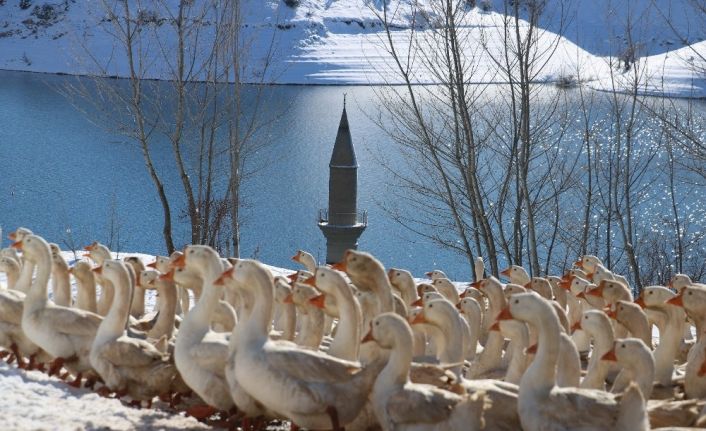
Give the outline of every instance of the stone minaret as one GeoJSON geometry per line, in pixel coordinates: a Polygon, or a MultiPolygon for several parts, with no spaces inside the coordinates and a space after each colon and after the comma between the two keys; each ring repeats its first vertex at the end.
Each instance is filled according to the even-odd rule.
{"type": "Polygon", "coordinates": [[[346,249],[357,249],[357,240],[367,225],[367,216],[366,212],[357,213],[357,162],[349,128],[345,105],[345,95],[344,97],[344,106],[329,166],[330,170],[328,211],[321,210],[318,224],[327,240],[327,253],[326,262],[330,264],[341,260],[346,249]]]}

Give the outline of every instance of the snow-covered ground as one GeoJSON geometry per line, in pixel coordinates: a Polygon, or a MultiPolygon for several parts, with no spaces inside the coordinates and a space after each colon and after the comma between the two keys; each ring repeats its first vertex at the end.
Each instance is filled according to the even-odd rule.
{"type": "MultiPolygon", "coordinates": [[[[282,84],[399,84],[402,80],[388,51],[386,37],[379,19],[383,2],[378,0],[301,0],[297,8],[287,7],[282,0],[242,0],[245,35],[249,48],[249,68],[244,79],[251,82],[267,81],[282,84]],[[274,59],[265,74],[262,67],[273,40],[274,59]]],[[[580,2],[565,25],[556,50],[536,79],[540,81],[551,81],[580,72],[581,80],[595,80],[594,87],[609,88],[610,70],[605,53],[618,51],[624,35],[620,26],[628,10],[645,19],[653,28],[641,28],[640,41],[645,53],[654,55],[645,59],[647,82],[639,90],[649,94],[670,94],[689,97],[706,96],[706,81],[691,76],[688,52],[683,49],[669,53],[665,50],[680,47],[650,0],[634,0],[612,3],[601,0],[597,2],[580,2]]],[[[56,73],[126,76],[129,70],[123,52],[110,35],[111,25],[100,2],[53,1],[41,4],[35,0],[28,9],[21,9],[18,1],[9,0],[0,4],[0,69],[56,73]],[[42,21],[41,6],[50,5],[54,13],[42,21]]],[[[469,8],[461,17],[459,39],[464,40],[465,58],[473,64],[472,82],[483,83],[507,81],[496,70],[492,57],[499,55],[503,46],[502,15],[496,12],[484,12],[477,8],[469,8]]],[[[393,27],[392,36],[401,58],[407,60],[408,46],[430,46],[438,35],[433,24],[438,17],[431,0],[393,0],[386,2],[393,27]],[[411,5],[418,5],[423,13],[412,15],[411,5]]],[[[141,77],[163,79],[170,77],[170,64],[151,60],[159,57],[157,50],[165,49],[173,39],[171,26],[163,23],[140,35],[146,41],[141,47],[151,61],[145,62],[141,77]]],[[[417,84],[438,82],[434,74],[420,55],[411,55],[410,75],[417,84]]],[[[683,0],[672,0],[664,10],[679,28],[689,28],[683,0]]],[[[546,24],[548,28],[540,38],[537,52],[544,52],[557,37],[552,31],[559,31],[558,18],[550,18],[546,24]]],[[[150,2],[131,0],[132,14],[137,14],[138,5],[162,19],[168,14],[165,10],[149,9],[150,2]]],[[[704,29],[692,24],[691,41],[704,39],[704,29]]],[[[212,28],[207,26],[200,38],[202,44],[209,44],[212,28]]],[[[548,0],[546,8],[555,10],[564,3],[560,0],[548,0]]],[[[616,81],[623,87],[628,78],[618,74],[616,81]]],[[[492,9],[499,10],[503,1],[495,0],[492,9]]],[[[704,44],[695,44],[692,49],[706,50],[704,44]]]]}

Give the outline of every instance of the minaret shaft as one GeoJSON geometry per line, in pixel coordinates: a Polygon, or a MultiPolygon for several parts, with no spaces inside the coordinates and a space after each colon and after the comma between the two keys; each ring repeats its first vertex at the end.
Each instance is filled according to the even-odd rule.
{"type": "Polygon", "coordinates": [[[357,205],[357,170],[358,166],[350,132],[344,100],[344,106],[330,163],[329,193],[327,217],[320,217],[319,226],[327,240],[327,263],[334,263],[340,261],[346,249],[357,249],[357,240],[367,225],[367,220],[364,214],[358,214],[357,205]]]}

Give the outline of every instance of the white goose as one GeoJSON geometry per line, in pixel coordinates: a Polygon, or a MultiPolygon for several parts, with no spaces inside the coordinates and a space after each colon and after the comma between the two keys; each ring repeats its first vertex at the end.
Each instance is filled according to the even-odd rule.
{"type": "Polygon", "coordinates": [[[390,268],[387,274],[392,287],[398,291],[401,297],[405,302],[409,306],[418,299],[418,296],[414,280],[410,272],[402,269],[390,268]]]}
{"type": "Polygon", "coordinates": [[[177,373],[175,366],[169,361],[169,357],[156,349],[153,345],[146,341],[128,337],[125,330],[131,306],[131,284],[128,270],[124,263],[118,260],[105,260],[103,265],[93,270],[110,281],[115,290],[114,301],[108,314],[100,325],[90,351],[90,363],[105,382],[106,387],[121,395],[126,394],[135,400],[147,400],[151,406],[152,397],[169,393],[171,385],[177,373]]]}
{"type": "Polygon", "coordinates": [[[652,393],[655,373],[655,363],[651,352],[642,340],[635,338],[628,338],[624,339],[616,339],[611,349],[600,357],[604,361],[617,361],[623,368],[612,389],[613,393],[622,393],[630,382],[634,382],[638,384],[645,399],[649,399],[652,393]]]}
{"type": "Polygon", "coordinates": [[[69,268],[68,264],[61,254],[61,250],[57,244],[51,243],[49,244],[51,253],[52,263],[51,279],[52,285],[53,302],[57,305],[66,307],[70,307],[72,304],[70,279],[69,268]]]}
{"type": "Polygon", "coordinates": [[[320,267],[315,270],[315,275],[304,283],[318,288],[323,294],[309,300],[315,305],[322,308],[326,297],[330,295],[335,298],[339,313],[339,323],[334,337],[327,352],[330,355],[346,360],[354,361],[358,360],[360,336],[360,324],[362,317],[360,306],[351,288],[341,274],[336,271],[324,267],[320,267]]]}
{"type": "Polygon", "coordinates": [[[391,349],[391,353],[385,367],[376,379],[371,396],[376,416],[384,431],[402,430],[435,431],[454,431],[459,429],[474,430],[484,428],[483,412],[486,406],[484,393],[458,395],[430,385],[412,383],[409,376],[412,358],[412,331],[404,320],[393,313],[384,313],[374,319],[369,333],[363,341],[376,341],[383,349],[391,349]]]}
{"type": "Polygon", "coordinates": [[[96,313],[97,311],[96,284],[94,273],[91,269],[91,265],[84,261],[79,261],[68,271],[76,278],[77,290],[77,295],[75,305],[76,308],[96,313]]]}
{"type": "Polygon", "coordinates": [[[0,257],[0,272],[6,273],[7,284],[4,289],[10,290],[14,290],[20,275],[21,269],[21,265],[18,261],[6,256],[2,256],[4,257],[0,257]]]}
{"type": "Polygon", "coordinates": [[[644,399],[638,387],[633,385],[625,393],[619,403],[612,394],[601,391],[573,388],[557,388],[556,383],[556,366],[559,354],[558,340],[561,332],[559,320],[553,308],[546,300],[532,293],[514,295],[499,317],[502,319],[515,318],[534,326],[539,332],[539,341],[537,355],[523,376],[520,383],[518,409],[523,430],[528,431],[573,429],[612,430],[649,430],[649,425],[644,399]]]}
{"type": "Polygon", "coordinates": [[[271,273],[258,262],[250,260],[239,260],[228,276],[232,278],[255,299],[252,312],[245,321],[239,322],[242,327],[237,338],[235,361],[235,375],[240,386],[265,407],[292,420],[296,425],[312,429],[338,429],[354,420],[365,404],[376,375],[382,369],[380,365],[371,364],[361,371],[356,363],[342,360],[320,352],[301,349],[289,342],[270,340],[268,336],[273,313],[274,283],[271,273]]]}
{"type": "MultiPolygon", "coordinates": [[[[191,245],[186,248],[183,255],[171,263],[176,268],[185,268],[195,271],[204,281],[203,291],[198,302],[186,315],[181,323],[175,345],[175,363],[185,383],[210,406],[220,411],[229,411],[234,405],[225,376],[225,366],[228,353],[228,341],[224,333],[216,333],[210,329],[211,316],[223,292],[219,286],[214,285],[214,281],[218,279],[223,270],[223,266],[217,253],[209,246],[191,245]]],[[[197,417],[207,417],[216,412],[202,406],[198,409],[191,409],[190,414],[197,417]]]]}
{"type": "Polygon", "coordinates": [[[22,329],[29,339],[55,358],[49,372],[50,374],[57,373],[62,365],[77,375],[72,385],[79,386],[83,372],[91,370],[89,358],[90,349],[97,330],[102,320],[100,316],[84,310],[58,306],[48,300],[47,291],[52,262],[49,245],[43,238],[33,235],[27,235],[20,241],[13,244],[14,247],[23,251],[23,257],[37,266],[37,276],[25,298],[22,317],[22,329]]]}

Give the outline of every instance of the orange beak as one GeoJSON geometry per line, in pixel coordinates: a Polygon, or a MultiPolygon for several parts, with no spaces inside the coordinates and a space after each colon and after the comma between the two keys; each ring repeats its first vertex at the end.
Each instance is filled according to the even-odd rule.
{"type": "Polygon", "coordinates": [[[288,304],[292,304],[294,303],[292,294],[291,293],[287,295],[283,301],[283,303],[288,304]]]}
{"type": "Polygon", "coordinates": [[[586,276],[589,281],[593,281],[594,279],[594,273],[589,273],[587,274],[586,275],[586,276]]]}
{"type": "Polygon", "coordinates": [[[425,275],[427,277],[431,277],[433,273],[431,272],[426,272],[425,275]]]}
{"type": "Polygon", "coordinates": [[[583,261],[584,260],[580,259],[575,262],[574,261],[574,266],[575,266],[579,268],[583,268],[583,261]]]}
{"type": "Polygon", "coordinates": [[[157,269],[155,268],[157,268],[157,262],[156,260],[152,262],[147,264],[146,266],[149,268],[157,269]]]}
{"type": "Polygon", "coordinates": [[[646,304],[642,296],[638,297],[634,302],[634,303],[639,305],[642,309],[646,308],[646,304]]]}
{"type": "Polygon", "coordinates": [[[298,251],[296,254],[291,257],[291,260],[297,262],[299,262],[299,258],[300,254],[298,251]]]}
{"type": "Polygon", "coordinates": [[[169,265],[173,268],[184,268],[186,264],[186,254],[181,254],[169,265]]]}
{"type": "Polygon", "coordinates": [[[12,232],[8,234],[8,239],[14,242],[16,238],[16,233],[14,232],[12,232]]]}
{"type": "Polygon", "coordinates": [[[97,274],[102,275],[102,266],[100,266],[93,268],[92,271],[97,274]]]}
{"type": "MultiPolygon", "coordinates": [[[[159,276],[159,279],[162,280],[174,282],[174,276],[175,272],[173,269],[168,272],[159,276]]],[[[218,282],[223,276],[222,274],[214,283],[214,284],[218,284],[218,282]]]]}
{"type": "Polygon", "coordinates": [[[582,330],[581,322],[580,320],[573,325],[572,324],[571,331],[572,333],[578,330],[582,330]]]}
{"type": "Polygon", "coordinates": [[[602,297],[603,290],[604,290],[603,286],[603,282],[601,282],[599,286],[596,288],[589,291],[588,290],[588,295],[590,295],[598,297],[602,297]]]}
{"type": "Polygon", "coordinates": [[[411,323],[414,324],[420,324],[427,323],[427,320],[426,320],[423,312],[422,312],[418,314],[417,314],[411,323]]]}
{"type": "Polygon", "coordinates": [[[497,318],[497,320],[509,320],[513,319],[512,313],[511,312],[509,306],[506,306],[500,313],[497,318]]]}
{"type": "Polygon", "coordinates": [[[410,304],[413,306],[423,306],[423,301],[421,297],[410,304]]]}
{"type": "Polygon", "coordinates": [[[10,246],[13,248],[20,250],[22,250],[23,246],[23,242],[21,241],[17,241],[19,242],[15,242],[10,246]]]}
{"type": "Polygon", "coordinates": [[[489,331],[500,331],[499,322],[500,321],[497,321],[493,323],[489,329],[489,331]]]}
{"type": "Polygon", "coordinates": [[[82,255],[82,258],[91,259],[93,258],[91,257],[90,253],[86,253],[82,255]]]}
{"type": "Polygon", "coordinates": [[[581,292],[579,292],[576,296],[577,298],[586,299],[585,292],[583,291],[581,292]]]}
{"type": "MultiPolygon", "coordinates": [[[[223,272],[219,278],[214,281],[214,285],[218,285],[220,286],[225,284],[225,279],[228,278],[232,278],[232,276],[234,272],[234,267],[232,267],[223,272]]],[[[169,272],[172,273],[172,281],[173,279],[173,270],[169,272]]]]}
{"type": "Polygon", "coordinates": [[[95,243],[93,243],[93,244],[85,246],[84,246],[83,250],[88,251],[92,251],[95,247],[95,243]]]}
{"type": "Polygon", "coordinates": [[[394,270],[393,269],[389,269],[387,273],[387,276],[389,280],[391,280],[393,276],[394,272],[394,270]]]}
{"type": "Polygon", "coordinates": [[[371,324],[371,328],[363,338],[360,343],[364,343],[374,341],[372,325],[371,324]]]}
{"type": "Polygon", "coordinates": [[[617,358],[615,353],[615,349],[613,347],[613,349],[606,353],[601,357],[602,360],[609,361],[617,361],[617,358]]]}
{"type": "Polygon", "coordinates": [[[536,354],[538,346],[536,343],[532,345],[525,349],[525,354],[529,355],[530,354],[536,354]]]}
{"type": "Polygon", "coordinates": [[[315,276],[311,276],[301,283],[309,286],[316,287],[316,278],[315,276]]]}
{"type": "Polygon", "coordinates": [[[482,279],[469,284],[469,288],[470,287],[480,290],[481,282],[482,284],[482,280],[482,279]]]}
{"type": "Polygon", "coordinates": [[[462,302],[458,302],[456,305],[457,310],[462,311],[462,302]]]}
{"type": "Polygon", "coordinates": [[[683,290],[682,293],[666,301],[667,304],[676,305],[674,306],[684,307],[683,298],[683,290]]]}
{"type": "Polygon", "coordinates": [[[511,269],[510,268],[506,268],[500,272],[500,275],[507,276],[505,277],[510,277],[511,273],[511,269]]]}
{"type": "Polygon", "coordinates": [[[70,274],[74,274],[73,273],[74,268],[72,267],[68,269],[68,273],[70,274]]]}
{"type": "Polygon", "coordinates": [[[294,272],[294,273],[288,275],[287,278],[290,282],[293,282],[297,280],[298,278],[298,272],[294,272]]]}
{"type": "Polygon", "coordinates": [[[346,272],[347,268],[347,263],[346,265],[345,257],[344,260],[341,261],[332,265],[331,268],[342,272],[346,272]]]}
{"type": "Polygon", "coordinates": [[[321,294],[309,300],[309,303],[317,307],[323,309],[324,307],[325,299],[326,295],[325,294],[321,294]]]}
{"type": "Polygon", "coordinates": [[[560,288],[567,290],[567,291],[570,290],[570,289],[572,282],[571,280],[563,280],[558,283],[558,284],[560,288]]]}
{"type": "Polygon", "coordinates": [[[529,282],[527,283],[523,286],[527,289],[531,289],[532,285],[532,282],[529,282]]]}
{"type": "Polygon", "coordinates": [[[606,309],[604,311],[609,318],[613,319],[617,319],[617,312],[616,310],[606,309]]]}

